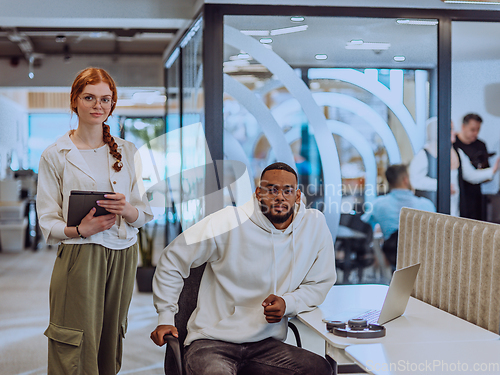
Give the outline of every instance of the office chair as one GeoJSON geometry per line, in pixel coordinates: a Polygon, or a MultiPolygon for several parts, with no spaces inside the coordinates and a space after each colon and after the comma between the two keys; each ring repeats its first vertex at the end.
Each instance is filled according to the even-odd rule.
{"type": "MultiPolygon", "coordinates": [[[[178,331],[179,338],[178,339],[171,335],[166,335],[165,337],[167,344],[164,365],[164,370],[166,375],[184,375],[183,360],[184,348],[183,344],[187,335],[187,323],[192,313],[196,307],[200,282],[205,268],[205,263],[204,265],[192,269],[188,278],[184,279],[184,285],[178,301],[179,310],[175,317],[175,325],[178,331]]],[[[294,335],[297,347],[302,347],[299,331],[293,323],[287,322],[294,335]]],[[[331,360],[328,361],[333,366],[331,360]]]]}
{"type": "Polygon", "coordinates": [[[375,258],[372,247],[373,237],[373,229],[371,225],[361,220],[361,214],[341,214],[340,224],[356,231],[364,234],[364,238],[337,239],[335,246],[336,251],[344,250],[345,255],[344,259],[336,259],[336,266],[345,272],[344,283],[347,283],[351,272],[354,268],[358,270],[358,282],[361,282],[364,269],[374,264],[375,258]]]}

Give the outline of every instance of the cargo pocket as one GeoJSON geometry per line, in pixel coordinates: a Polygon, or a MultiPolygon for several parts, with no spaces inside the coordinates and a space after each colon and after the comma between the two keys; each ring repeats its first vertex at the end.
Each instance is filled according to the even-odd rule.
{"type": "Polygon", "coordinates": [[[44,333],[49,339],[49,356],[48,361],[49,373],[71,375],[78,375],[80,371],[79,371],[82,349],[83,331],[78,329],[63,327],[50,323],[48,328],[44,333]]]}
{"type": "Polygon", "coordinates": [[[117,347],[116,354],[116,372],[118,373],[121,368],[122,360],[123,344],[123,340],[127,331],[128,322],[126,319],[120,326],[120,331],[118,337],[117,347]]]}

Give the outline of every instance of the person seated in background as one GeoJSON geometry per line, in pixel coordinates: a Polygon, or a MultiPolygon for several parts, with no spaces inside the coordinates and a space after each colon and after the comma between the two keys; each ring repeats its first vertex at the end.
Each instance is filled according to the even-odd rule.
{"type": "MultiPolygon", "coordinates": [[[[456,139],[453,146],[460,149],[469,157],[472,164],[476,169],[484,169],[490,167],[488,160],[489,156],[485,143],[479,140],[478,136],[483,120],[478,114],[470,113],[464,116],[462,123],[461,131],[456,135],[456,139]]],[[[479,220],[485,220],[485,204],[481,190],[481,184],[474,184],[464,181],[460,193],[460,200],[465,202],[463,212],[461,209],[461,216],[464,217],[479,220]]]]}
{"type": "Polygon", "coordinates": [[[396,264],[397,246],[397,241],[399,225],[399,217],[402,206],[432,212],[436,211],[434,204],[428,199],[424,197],[418,197],[414,195],[410,182],[408,170],[404,164],[393,165],[388,167],[385,173],[389,185],[390,191],[387,195],[377,197],[373,204],[373,209],[367,212],[362,216],[362,220],[369,223],[373,226],[378,223],[384,237],[383,251],[388,262],[395,268],[396,264]]]}
{"type": "Polygon", "coordinates": [[[336,280],[335,261],[332,237],[323,214],[316,209],[307,209],[302,202],[296,172],[285,163],[274,163],[263,170],[260,183],[250,201],[239,207],[227,207],[205,218],[182,233],[164,250],[157,265],[153,283],[154,301],[159,317],[159,324],[150,337],[160,347],[169,333],[178,338],[178,331],[173,319],[178,310],[178,301],[183,285],[183,278],[189,277],[190,269],[206,263],[196,307],[188,322],[184,362],[187,374],[205,374],[222,375],[237,374],[240,369],[253,374],[297,374],[326,375],[332,373],[332,368],[325,358],[306,350],[285,343],[288,318],[302,312],[312,310],[323,301],[336,280]]]}
{"type": "MultiPolygon", "coordinates": [[[[436,203],[437,181],[437,117],[432,117],[427,122],[427,141],[423,148],[415,156],[411,162],[409,168],[410,182],[417,196],[424,196],[436,203]]],[[[467,155],[459,148],[451,147],[450,152],[450,215],[455,216],[460,216],[461,212],[466,212],[465,203],[466,196],[461,199],[460,192],[464,181],[474,184],[478,184],[492,179],[494,174],[498,169],[500,158],[496,160],[495,165],[491,168],[479,169],[475,169],[467,155]]],[[[455,143],[455,134],[453,130],[453,124],[450,124],[451,138],[451,143],[455,143]]]]}

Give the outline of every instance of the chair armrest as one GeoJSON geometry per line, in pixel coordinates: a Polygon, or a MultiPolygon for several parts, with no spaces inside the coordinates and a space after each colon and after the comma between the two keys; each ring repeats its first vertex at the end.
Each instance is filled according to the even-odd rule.
{"type": "Polygon", "coordinates": [[[177,366],[177,370],[179,375],[183,375],[183,364],[179,342],[177,338],[170,334],[164,336],[164,340],[166,341],[168,346],[170,346],[174,354],[175,361],[177,366]]]}
{"type": "Polygon", "coordinates": [[[294,334],[296,342],[296,346],[300,348],[302,348],[300,334],[297,327],[292,322],[288,321],[288,326],[292,331],[294,334]]]}

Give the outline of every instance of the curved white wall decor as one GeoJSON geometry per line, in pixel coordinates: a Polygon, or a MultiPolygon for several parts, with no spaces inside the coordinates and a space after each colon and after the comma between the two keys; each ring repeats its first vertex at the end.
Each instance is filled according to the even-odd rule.
{"type": "MultiPolygon", "coordinates": [[[[362,158],[366,173],[365,180],[365,189],[364,202],[371,202],[376,198],[377,176],[377,169],[376,160],[371,145],[360,132],[344,123],[333,120],[327,120],[330,132],[333,134],[338,135],[347,140],[355,148],[362,158]],[[370,186],[372,187],[367,189],[366,187],[370,186]],[[371,192],[375,192],[375,194],[371,194],[371,192]]],[[[301,130],[297,128],[293,128],[285,134],[287,142],[291,144],[301,138],[301,130]]]]}
{"type": "MultiPolygon", "coordinates": [[[[246,155],[244,150],[241,146],[237,139],[235,139],[231,133],[224,128],[223,135],[224,139],[223,150],[224,155],[226,156],[228,160],[233,160],[238,161],[242,163],[246,166],[249,177],[254,175],[252,167],[250,161],[246,155]]],[[[251,191],[255,189],[254,179],[250,177],[250,184],[251,191]]]]}
{"type": "Polygon", "coordinates": [[[335,69],[313,68],[308,71],[308,79],[334,79],[350,83],[360,87],[371,93],[384,102],[394,113],[401,123],[409,138],[414,153],[418,152],[424,144],[425,140],[425,132],[417,126],[412,116],[404,104],[401,99],[401,95],[398,94],[399,90],[393,92],[380,82],[361,72],[353,69],[335,69]]]}
{"type": "Polygon", "coordinates": [[[271,145],[277,160],[285,163],[297,170],[292,152],[286,141],[285,137],[281,128],[278,124],[267,106],[249,89],[244,85],[226,74],[224,74],[224,91],[235,99],[251,113],[255,118],[258,124],[260,124],[262,131],[271,145]]]}
{"type": "MultiPolygon", "coordinates": [[[[401,154],[396,139],[389,126],[376,111],[366,104],[359,100],[348,95],[330,92],[315,92],[312,95],[319,106],[327,106],[345,109],[357,115],[370,125],[380,137],[386,149],[390,163],[395,164],[401,163],[401,154]]],[[[271,110],[275,118],[301,110],[301,107],[294,97],[281,103],[271,110]]],[[[343,122],[343,126],[351,127],[343,122]]]]}
{"type": "MultiPolygon", "coordinates": [[[[293,70],[282,58],[272,51],[266,48],[260,43],[252,37],[244,35],[239,30],[224,24],[224,43],[233,46],[239,50],[243,50],[265,66],[278,78],[292,95],[296,97],[301,104],[303,110],[306,115],[313,130],[320,156],[324,166],[329,166],[323,169],[324,184],[341,188],[341,176],[339,159],[335,144],[321,109],[314,100],[309,89],[293,70]]],[[[340,210],[336,209],[328,209],[328,207],[341,207],[341,194],[332,194],[325,197],[325,202],[328,201],[324,212],[327,224],[334,238],[336,237],[338,227],[340,218],[340,210]]]]}

